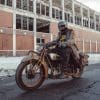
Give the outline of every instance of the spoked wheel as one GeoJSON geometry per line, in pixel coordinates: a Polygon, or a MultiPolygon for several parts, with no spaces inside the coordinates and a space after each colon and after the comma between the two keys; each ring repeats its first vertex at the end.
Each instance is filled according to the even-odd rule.
{"type": "Polygon", "coordinates": [[[17,69],[15,77],[17,85],[22,89],[28,91],[33,91],[41,86],[45,78],[44,75],[45,75],[45,71],[43,66],[41,65],[42,66],[38,66],[37,62],[35,59],[30,65],[30,62],[28,62],[20,63],[17,69]]]}

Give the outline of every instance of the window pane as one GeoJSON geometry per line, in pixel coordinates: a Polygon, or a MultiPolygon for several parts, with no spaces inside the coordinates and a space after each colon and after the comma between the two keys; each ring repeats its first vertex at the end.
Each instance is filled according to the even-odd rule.
{"type": "Polygon", "coordinates": [[[8,6],[12,6],[12,0],[7,0],[7,4],[8,6]]]}
{"type": "Polygon", "coordinates": [[[33,0],[29,0],[29,11],[33,12],[33,0]]]}
{"type": "Polygon", "coordinates": [[[62,11],[60,11],[60,18],[62,21],[62,11]]]}
{"type": "Polygon", "coordinates": [[[16,29],[21,29],[21,16],[20,15],[16,15],[16,29]]]}
{"type": "Polygon", "coordinates": [[[45,15],[45,5],[41,4],[41,14],[44,15],[45,15]]]}
{"type": "Polygon", "coordinates": [[[36,8],[37,12],[36,10],[37,14],[40,14],[40,3],[37,3],[36,8]]]}
{"type": "Polygon", "coordinates": [[[20,9],[21,9],[21,0],[16,0],[16,7],[20,9]]]}
{"type": "Polygon", "coordinates": [[[59,12],[60,11],[56,10],[56,19],[59,19],[59,12]]]}
{"type": "Polygon", "coordinates": [[[49,16],[49,8],[50,7],[46,6],[46,16],[49,16]]]}
{"type": "Polygon", "coordinates": [[[23,10],[27,10],[27,0],[23,0],[23,10]]]}
{"type": "Polygon", "coordinates": [[[0,4],[5,4],[5,0],[0,0],[0,4]]]}
{"type": "Polygon", "coordinates": [[[37,38],[37,43],[40,43],[40,38],[37,38]]]}
{"type": "Polygon", "coordinates": [[[44,43],[45,43],[45,39],[41,39],[41,42],[44,43]]]}
{"type": "Polygon", "coordinates": [[[70,22],[73,23],[73,17],[71,15],[70,20],[70,22]]]}
{"type": "Polygon", "coordinates": [[[27,17],[24,16],[23,19],[23,29],[26,30],[27,30],[27,17]]]}
{"type": "Polygon", "coordinates": [[[29,30],[32,31],[33,31],[33,18],[29,18],[29,30]]]}
{"type": "Polygon", "coordinates": [[[52,17],[55,18],[55,10],[56,9],[52,8],[52,17]]]}

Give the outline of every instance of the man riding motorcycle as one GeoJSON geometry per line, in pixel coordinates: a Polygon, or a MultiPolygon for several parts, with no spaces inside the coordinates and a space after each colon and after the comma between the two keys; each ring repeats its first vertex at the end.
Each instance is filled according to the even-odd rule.
{"type": "Polygon", "coordinates": [[[80,64],[80,59],[79,52],[74,40],[75,37],[73,36],[75,35],[73,30],[68,28],[68,24],[66,22],[62,21],[61,20],[58,24],[59,34],[58,32],[58,37],[55,41],[48,43],[48,46],[51,46],[55,44],[55,43],[59,43],[59,46],[55,48],[55,50],[56,52],[64,57],[66,61],[66,65],[64,66],[68,66],[69,60],[72,55],[73,57],[76,62],[77,66],[80,64]]]}

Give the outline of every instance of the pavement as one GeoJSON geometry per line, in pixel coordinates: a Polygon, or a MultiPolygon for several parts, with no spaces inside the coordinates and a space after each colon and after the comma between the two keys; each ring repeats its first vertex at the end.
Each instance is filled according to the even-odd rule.
{"type": "Polygon", "coordinates": [[[61,80],[46,80],[40,88],[33,92],[26,92],[21,90],[16,84],[14,76],[10,77],[4,77],[0,78],[0,100],[100,100],[100,64],[94,64],[96,65],[91,65],[87,66],[84,72],[84,73],[80,79],[70,79],[72,78],[61,80]]]}

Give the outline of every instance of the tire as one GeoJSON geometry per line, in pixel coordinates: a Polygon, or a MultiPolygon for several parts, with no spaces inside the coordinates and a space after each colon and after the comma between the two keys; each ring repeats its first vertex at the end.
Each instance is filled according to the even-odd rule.
{"type": "Polygon", "coordinates": [[[24,83],[22,79],[22,73],[24,69],[26,66],[27,64],[28,66],[29,62],[23,62],[25,63],[20,63],[16,71],[15,78],[17,84],[19,88],[20,88],[25,91],[33,91],[41,86],[45,79],[45,70],[43,66],[40,67],[43,75],[41,77],[39,80],[39,82],[33,86],[32,87],[28,86],[25,84],[24,83]]]}

